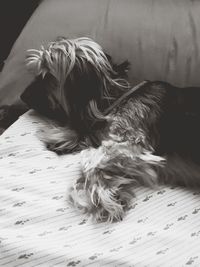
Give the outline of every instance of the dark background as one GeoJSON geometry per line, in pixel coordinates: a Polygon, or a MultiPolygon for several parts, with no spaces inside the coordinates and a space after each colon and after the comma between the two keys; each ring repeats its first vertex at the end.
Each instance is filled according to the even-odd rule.
{"type": "Polygon", "coordinates": [[[4,64],[4,60],[6,59],[9,54],[10,50],[16,39],[19,35],[24,26],[38,5],[41,1],[42,0],[1,0],[0,3],[0,34],[1,38],[0,43],[0,72],[2,69],[4,64]]]}

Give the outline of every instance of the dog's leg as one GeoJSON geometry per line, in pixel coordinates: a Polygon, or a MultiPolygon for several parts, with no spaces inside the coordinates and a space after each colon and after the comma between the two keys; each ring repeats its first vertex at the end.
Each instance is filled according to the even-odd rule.
{"type": "Polygon", "coordinates": [[[142,149],[141,147],[132,145],[128,142],[119,143],[112,141],[104,141],[98,149],[92,148],[85,150],[81,152],[81,160],[83,176],[77,181],[75,183],[70,193],[70,200],[74,206],[86,213],[92,214],[97,221],[108,221],[121,220],[123,217],[126,210],[130,207],[134,194],[135,185],[143,185],[153,187],[157,184],[157,175],[156,170],[158,167],[163,165],[163,158],[153,155],[149,152],[142,149]]]}
{"type": "Polygon", "coordinates": [[[59,155],[73,153],[78,152],[88,147],[90,144],[87,146],[86,142],[81,141],[79,136],[76,131],[67,126],[60,126],[51,124],[49,128],[46,130],[41,131],[38,135],[39,139],[45,143],[47,148],[52,151],[58,154],[59,155]]]}

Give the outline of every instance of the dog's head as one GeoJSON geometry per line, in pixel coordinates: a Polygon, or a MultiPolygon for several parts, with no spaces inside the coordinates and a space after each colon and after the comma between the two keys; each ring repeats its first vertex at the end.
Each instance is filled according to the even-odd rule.
{"type": "Polygon", "coordinates": [[[44,113],[51,111],[55,114],[72,127],[83,134],[87,134],[94,122],[101,122],[105,121],[105,117],[103,113],[104,109],[110,105],[113,101],[127,85],[126,81],[123,79],[128,69],[129,63],[125,62],[119,65],[114,65],[110,57],[104,53],[100,45],[86,37],[74,39],[67,39],[62,37],[53,42],[49,43],[46,48],[41,47],[41,50],[30,50],[27,59],[27,65],[36,75],[36,79],[32,85],[28,87],[22,97],[27,103],[29,98],[31,103],[34,97],[31,97],[31,91],[35,96],[35,105],[31,107],[44,113]],[[37,106],[41,101],[41,105],[37,106]]]}

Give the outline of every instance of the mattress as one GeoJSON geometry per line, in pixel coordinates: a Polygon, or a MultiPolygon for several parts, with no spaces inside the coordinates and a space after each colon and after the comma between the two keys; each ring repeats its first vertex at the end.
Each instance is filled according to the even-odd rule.
{"type": "Polygon", "coordinates": [[[8,129],[0,137],[0,262],[0,266],[10,267],[57,266],[123,266],[127,267],[162,266],[200,266],[200,190],[191,191],[183,188],[177,187],[162,186],[156,190],[140,187],[136,188],[136,196],[129,211],[122,221],[115,223],[96,223],[90,217],[75,210],[67,201],[68,190],[71,185],[81,174],[79,155],[67,155],[59,156],[48,150],[38,137],[38,132],[48,127],[48,121],[31,110],[22,116],[8,129]]]}

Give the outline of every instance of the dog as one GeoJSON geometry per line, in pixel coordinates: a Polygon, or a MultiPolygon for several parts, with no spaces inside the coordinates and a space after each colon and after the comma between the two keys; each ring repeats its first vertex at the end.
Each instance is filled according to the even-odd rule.
{"type": "Polygon", "coordinates": [[[133,200],[135,187],[139,185],[156,188],[161,183],[191,187],[200,186],[200,131],[199,127],[200,119],[200,88],[195,87],[183,88],[176,87],[166,82],[158,81],[144,81],[135,88],[128,81],[127,74],[130,64],[126,61],[118,65],[113,63],[111,57],[104,52],[101,46],[91,39],[86,37],[71,39],[61,37],[38,50],[28,50],[27,67],[36,77],[34,81],[25,91],[21,97],[23,101],[33,108],[56,121],[41,138],[46,144],[47,148],[59,154],[75,153],[80,152],[82,175],[72,186],[69,193],[69,201],[82,212],[92,215],[96,221],[118,221],[123,219],[133,200]]]}

